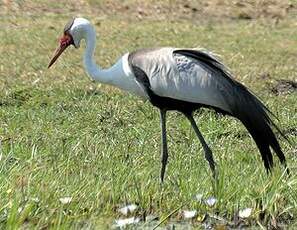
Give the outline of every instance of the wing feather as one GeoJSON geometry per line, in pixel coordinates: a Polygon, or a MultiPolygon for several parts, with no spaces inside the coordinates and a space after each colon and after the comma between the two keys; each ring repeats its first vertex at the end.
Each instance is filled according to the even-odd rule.
{"type": "Polygon", "coordinates": [[[130,59],[131,65],[139,67],[146,73],[149,80],[152,91],[159,96],[167,97],[180,100],[212,106],[223,110],[229,112],[228,104],[226,102],[222,94],[228,94],[229,92],[227,88],[230,87],[230,82],[221,77],[216,76],[222,74],[214,69],[210,68],[189,55],[179,54],[179,50],[174,48],[160,48],[158,49],[153,49],[137,51],[130,54],[130,59]],[[183,69],[186,64],[187,66],[183,69]]]}

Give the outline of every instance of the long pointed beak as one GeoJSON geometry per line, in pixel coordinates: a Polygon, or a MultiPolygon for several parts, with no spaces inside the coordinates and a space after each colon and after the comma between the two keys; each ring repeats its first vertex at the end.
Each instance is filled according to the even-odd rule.
{"type": "Polygon", "coordinates": [[[56,49],[52,58],[48,66],[49,69],[55,62],[63,52],[70,44],[64,44],[62,45],[61,45],[56,49]]]}

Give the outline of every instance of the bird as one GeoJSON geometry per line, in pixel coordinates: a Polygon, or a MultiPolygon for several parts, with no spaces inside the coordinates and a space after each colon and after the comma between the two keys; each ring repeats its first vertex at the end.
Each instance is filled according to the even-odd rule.
{"type": "Polygon", "coordinates": [[[86,45],[83,57],[84,66],[88,74],[93,80],[116,87],[136,95],[149,102],[160,111],[161,140],[161,162],[160,179],[163,184],[168,158],[166,119],[167,111],[179,111],[187,118],[203,148],[205,158],[209,165],[213,178],[217,177],[217,170],[212,151],[205,140],[193,116],[194,112],[202,108],[209,108],[218,113],[236,118],[243,124],[254,140],[259,150],[266,171],[270,173],[274,164],[272,149],[288,173],[288,168],[286,164],[286,158],[276,136],[276,132],[287,139],[272,119],[273,114],[251,90],[235,79],[230,70],[213,53],[203,49],[193,48],[182,48],[168,47],[146,48],[126,53],[113,65],[107,69],[103,69],[98,66],[94,59],[96,44],[96,34],[94,26],[88,19],[76,17],[72,19],[65,25],[62,36],[59,41],[59,45],[49,63],[48,68],[52,66],[58,58],[70,44],[79,49],[82,39],[86,45]]]}

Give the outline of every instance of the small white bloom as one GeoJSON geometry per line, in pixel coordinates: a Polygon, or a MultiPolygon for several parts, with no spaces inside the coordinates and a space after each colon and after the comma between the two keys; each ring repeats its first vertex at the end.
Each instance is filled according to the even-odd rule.
{"type": "Polygon", "coordinates": [[[183,213],[183,217],[186,219],[190,219],[196,217],[197,213],[197,211],[195,210],[184,210],[183,213]]]}
{"type": "Polygon", "coordinates": [[[128,205],[118,209],[118,211],[124,215],[128,215],[129,213],[133,213],[138,207],[138,206],[134,204],[130,204],[128,205]]]}
{"type": "Polygon", "coordinates": [[[119,227],[124,227],[124,226],[138,223],[140,220],[140,218],[130,217],[132,218],[121,219],[115,220],[116,226],[119,227]]]}
{"type": "Polygon", "coordinates": [[[205,200],[205,204],[211,207],[212,206],[214,206],[217,201],[218,200],[214,197],[209,197],[209,198],[205,200]]]}
{"type": "Polygon", "coordinates": [[[72,201],[72,197],[63,197],[59,199],[62,204],[68,204],[72,201]]]}
{"type": "Polygon", "coordinates": [[[251,215],[252,211],[252,208],[247,208],[240,210],[238,216],[241,218],[247,218],[251,215]]]}
{"type": "Polygon", "coordinates": [[[40,201],[38,197],[32,197],[31,200],[36,203],[39,203],[40,201]]]}
{"type": "Polygon", "coordinates": [[[33,85],[37,84],[40,80],[40,78],[38,78],[32,82],[32,86],[33,85]]]}
{"type": "Polygon", "coordinates": [[[196,194],[194,197],[195,200],[199,202],[201,202],[203,197],[203,194],[196,194]]]}

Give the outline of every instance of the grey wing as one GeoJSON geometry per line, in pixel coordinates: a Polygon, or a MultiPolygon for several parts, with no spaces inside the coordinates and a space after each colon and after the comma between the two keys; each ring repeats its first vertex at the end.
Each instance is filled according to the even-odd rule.
{"type": "Polygon", "coordinates": [[[131,54],[130,61],[131,65],[141,69],[145,72],[149,80],[151,90],[159,96],[167,97],[210,106],[216,107],[224,110],[230,112],[229,105],[232,92],[232,86],[233,82],[232,78],[226,77],[224,72],[221,71],[223,66],[216,68],[210,65],[210,60],[218,65],[223,65],[208,53],[196,50],[192,50],[169,48],[158,48],[160,49],[142,50],[131,54]],[[194,57],[191,52],[196,52],[194,57]],[[199,53],[200,60],[196,57],[199,53]]]}

